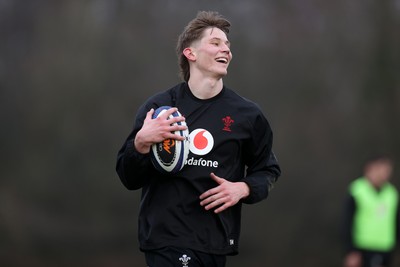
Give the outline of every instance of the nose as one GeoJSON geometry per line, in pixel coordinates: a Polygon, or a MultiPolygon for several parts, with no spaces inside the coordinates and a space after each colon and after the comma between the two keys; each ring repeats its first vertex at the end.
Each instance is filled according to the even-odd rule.
{"type": "Polygon", "coordinates": [[[222,52],[224,52],[228,54],[230,53],[230,49],[229,45],[225,44],[224,43],[221,49],[222,49],[222,52]]]}

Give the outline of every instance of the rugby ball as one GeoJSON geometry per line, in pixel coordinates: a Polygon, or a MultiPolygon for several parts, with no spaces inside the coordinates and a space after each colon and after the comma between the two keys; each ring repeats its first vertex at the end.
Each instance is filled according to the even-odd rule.
{"type": "MultiPolygon", "coordinates": [[[[150,151],[151,160],[155,168],[159,171],[163,173],[176,173],[181,170],[184,166],[189,152],[189,132],[187,128],[186,130],[182,130],[173,132],[174,133],[186,137],[184,141],[177,140],[173,139],[166,139],[159,143],[153,144],[150,151]]],[[[154,111],[152,118],[154,119],[158,117],[172,107],[169,106],[161,106],[154,111]]],[[[174,117],[183,116],[177,111],[169,116],[169,119],[174,117]]],[[[175,124],[182,125],[186,125],[186,122],[182,121],[175,124]]]]}

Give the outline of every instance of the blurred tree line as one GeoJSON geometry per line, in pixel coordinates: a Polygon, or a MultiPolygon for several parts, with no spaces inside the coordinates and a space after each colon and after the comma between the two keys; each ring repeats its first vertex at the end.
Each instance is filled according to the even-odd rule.
{"type": "MultiPolygon", "coordinates": [[[[228,266],[328,266],[340,266],[342,255],[340,228],[343,203],[349,181],[361,175],[362,162],[371,154],[382,152],[392,154],[396,165],[393,181],[400,189],[400,35],[400,0],[338,1],[325,2],[309,0],[256,1],[223,0],[217,1],[137,0],[45,1],[0,0],[0,105],[1,109],[0,258],[0,266],[121,266],[145,266],[142,254],[137,250],[137,214],[141,192],[130,192],[122,186],[114,170],[116,153],[131,129],[136,110],[146,98],[179,82],[175,43],[184,26],[201,10],[217,10],[233,23],[229,38],[232,43],[233,61],[224,83],[246,97],[258,102],[269,118],[275,134],[274,148],[283,169],[283,174],[268,200],[256,205],[244,207],[241,254],[228,260],[228,266]]],[[[395,258],[398,266],[400,255],[398,251],[395,258]]]]}

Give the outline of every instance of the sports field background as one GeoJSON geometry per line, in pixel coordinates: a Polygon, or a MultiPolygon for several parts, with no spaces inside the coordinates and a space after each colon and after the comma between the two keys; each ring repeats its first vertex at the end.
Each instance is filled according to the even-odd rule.
{"type": "MultiPolygon", "coordinates": [[[[348,182],[361,175],[362,162],[372,153],[383,152],[393,155],[396,165],[393,182],[400,189],[400,0],[347,0],[325,1],[301,0],[230,0],[212,1],[146,0],[38,1],[0,0],[0,145],[0,265],[12,267],[45,267],[49,266],[100,267],[145,266],[137,241],[137,217],[140,193],[127,191],[120,182],[114,170],[116,153],[132,127],[133,117],[140,104],[152,94],[170,87],[179,82],[175,43],[184,26],[200,10],[218,10],[233,23],[229,37],[232,45],[233,58],[225,84],[246,97],[258,102],[269,119],[275,134],[274,148],[282,168],[282,176],[267,201],[251,206],[244,205],[240,254],[228,260],[228,267],[300,266],[315,267],[338,267],[342,259],[340,228],[343,204],[348,182]]],[[[400,266],[400,251],[396,251],[395,266],[400,266]]]]}

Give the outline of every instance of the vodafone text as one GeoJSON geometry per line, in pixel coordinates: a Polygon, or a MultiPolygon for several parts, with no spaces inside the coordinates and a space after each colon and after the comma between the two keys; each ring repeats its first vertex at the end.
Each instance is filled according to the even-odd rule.
{"type": "Polygon", "coordinates": [[[202,158],[196,159],[193,157],[186,159],[185,165],[198,166],[209,167],[218,168],[218,161],[208,160],[206,160],[202,158]]]}

